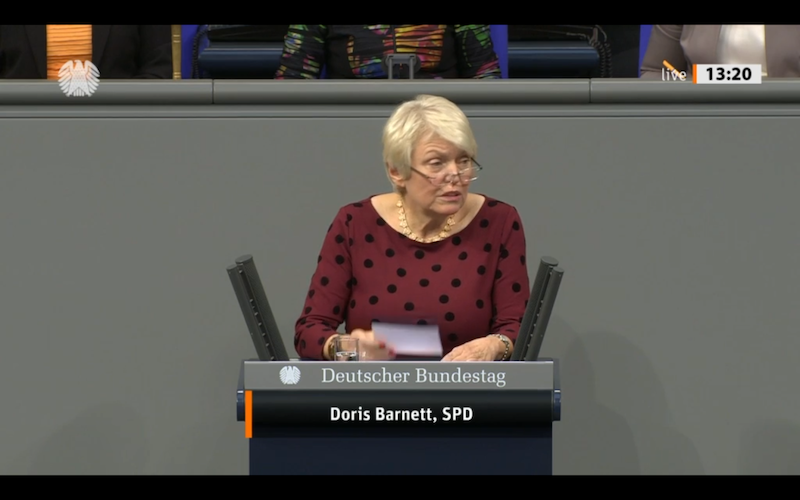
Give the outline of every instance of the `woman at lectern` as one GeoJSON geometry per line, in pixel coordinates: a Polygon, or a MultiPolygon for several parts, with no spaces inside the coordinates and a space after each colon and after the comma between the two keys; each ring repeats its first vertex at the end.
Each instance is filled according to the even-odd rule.
{"type": "Polygon", "coordinates": [[[526,241],[520,216],[513,206],[488,196],[469,192],[470,185],[479,178],[481,168],[476,161],[477,145],[467,117],[455,104],[441,97],[422,96],[398,106],[385,125],[383,135],[385,171],[393,188],[392,192],[374,195],[340,208],[326,234],[302,312],[296,323],[295,348],[301,358],[333,360],[333,340],[343,322],[349,335],[360,339],[360,350],[367,353],[362,359],[390,359],[395,356],[391,346],[378,342],[372,326],[377,321],[406,324],[438,324],[445,361],[486,361],[509,360],[530,293],[526,260],[526,241]]]}
{"type": "MultiPolygon", "coordinates": [[[[496,79],[502,77],[497,56],[494,50],[489,25],[289,25],[280,66],[274,79],[320,79],[324,67],[327,79],[376,79],[387,78],[387,56],[391,54],[415,54],[419,61],[419,69],[415,70],[414,77],[419,79],[464,78],[496,79]]],[[[408,75],[398,74],[401,79],[408,75]]]]}

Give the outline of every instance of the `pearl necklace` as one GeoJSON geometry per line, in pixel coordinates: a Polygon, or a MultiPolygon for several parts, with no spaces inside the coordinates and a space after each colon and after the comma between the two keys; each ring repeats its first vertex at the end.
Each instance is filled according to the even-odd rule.
{"type": "Polygon", "coordinates": [[[408,226],[407,220],[402,200],[399,200],[396,204],[398,208],[399,224],[402,229],[403,234],[407,237],[418,242],[427,243],[438,242],[448,237],[450,231],[455,222],[452,216],[449,216],[445,224],[437,236],[430,238],[422,238],[416,235],[408,226]]]}

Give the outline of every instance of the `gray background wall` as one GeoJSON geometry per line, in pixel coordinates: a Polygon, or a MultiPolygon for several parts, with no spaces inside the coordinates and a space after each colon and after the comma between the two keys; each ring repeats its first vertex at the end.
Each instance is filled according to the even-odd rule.
{"type": "Polygon", "coordinates": [[[106,87],[83,105],[63,105],[56,88],[0,86],[0,333],[0,472],[8,474],[246,474],[246,443],[233,409],[239,362],[254,353],[224,269],[237,255],[254,254],[288,346],[324,233],[339,206],[388,188],[381,164],[380,132],[394,102],[422,92],[446,94],[465,104],[478,138],[484,174],[473,188],[517,205],[526,224],[530,260],[546,254],[559,258],[567,271],[542,355],[561,358],[564,398],[563,421],[555,425],[555,473],[698,474],[800,473],[800,400],[797,396],[800,271],[798,81],[741,90],[627,82],[551,84],[497,87],[456,84],[365,85],[339,97],[320,86],[301,90],[231,82],[226,105],[224,84],[196,88],[198,104],[169,105],[186,87],[106,87]],[[345,105],[355,94],[366,100],[359,106],[345,105]],[[117,98],[141,105],[114,105],[117,98]]]}

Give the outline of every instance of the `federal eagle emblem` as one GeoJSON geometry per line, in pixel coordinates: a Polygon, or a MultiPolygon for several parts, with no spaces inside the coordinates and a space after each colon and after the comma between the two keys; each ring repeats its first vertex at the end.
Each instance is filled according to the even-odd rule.
{"type": "Polygon", "coordinates": [[[92,95],[98,87],[100,74],[98,68],[90,61],[84,61],[77,60],[73,61],[68,61],[59,69],[59,86],[66,96],[87,97],[92,95]]]}
{"type": "Polygon", "coordinates": [[[286,385],[296,385],[299,381],[301,377],[300,370],[295,366],[284,366],[280,371],[279,376],[282,383],[286,385]]]}

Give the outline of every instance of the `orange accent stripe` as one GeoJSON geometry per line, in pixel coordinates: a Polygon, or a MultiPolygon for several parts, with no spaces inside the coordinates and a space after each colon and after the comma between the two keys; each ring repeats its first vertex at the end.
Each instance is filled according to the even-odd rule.
{"type": "Polygon", "coordinates": [[[92,60],[92,25],[46,25],[47,58],[47,78],[51,80],[58,80],[61,67],[68,61],[77,60],[83,61],[92,60]]]}
{"type": "Polygon", "coordinates": [[[694,64],[692,74],[693,72],[693,83],[696,84],[697,84],[697,64],[694,64]]]}
{"type": "Polygon", "coordinates": [[[245,391],[245,437],[249,439],[253,437],[253,424],[252,420],[253,414],[253,396],[252,391],[245,391]]]}

